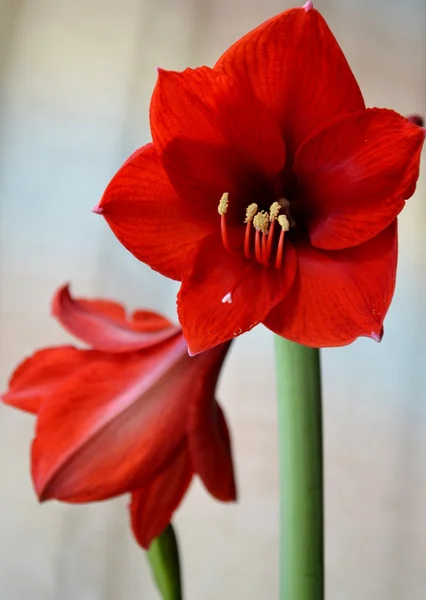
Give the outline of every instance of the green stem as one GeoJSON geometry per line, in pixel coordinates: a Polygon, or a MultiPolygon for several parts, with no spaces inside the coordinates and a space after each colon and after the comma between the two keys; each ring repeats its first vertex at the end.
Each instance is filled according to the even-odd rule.
{"type": "Polygon", "coordinates": [[[278,400],[280,487],[280,600],[324,600],[323,475],[322,462],[322,430],[320,365],[319,350],[305,347],[275,336],[275,341],[278,400]]]}
{"type": "Polygon", "coordinates": [[[180,566],[178,546],[176,536],[173,528],[170,523],[159,537],[152,542],[147,553],[152,572],[159,591],[163,600],[182,600],[182,596],[180,566]]]}

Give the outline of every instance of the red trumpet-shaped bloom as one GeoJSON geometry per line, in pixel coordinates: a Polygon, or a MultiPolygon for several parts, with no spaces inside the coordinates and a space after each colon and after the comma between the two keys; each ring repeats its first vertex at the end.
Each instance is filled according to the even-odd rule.
{"type": "Polygon", "coordinates": [[[9,389],[2,397],[4,403],[38,415],[32,449],[32,477],[40,501],[52,498],[77,503],[107,499],[127,492],[131,493],[130,511],[133,531],[139,543],[145,548],[166,527],[185,493],[194,475],[199,475],[208,491],[220,501],[233,501],[236,495],[229,434],[224,415],[215,398],[216,382],[230,343],[224,344],[195,357],[190,357],[181,330],[156,313],[140,310],[127,317],[122,305],[109,301],[72,299],[67,287],[62,287],[53,298],[53,314],[68,331],[89,345],[90,350],[64,346],[42,349],[21,363],[11,377],[9,389]]]}
{"type": "Polygon", "coordinates": [[[119,240],[138,258],[165,275],[183,282],[178,297],[178,315],[191,352],[195,354],[236,336],[262,322],[274,332],[296,342],[315,347],[347,345],[361,335],[379,339],[394,290],[397,259],[397,216],[415,189],[425,130],[390,109],[366,109],[362,94],[340,48],[321,15],[308,3],[302,8],[291,9],[267,21],[235,43],[220,58],[213,69],[205,67],[177,72],[161,71],[151,100],[150,119],[153,142],[135,152],[112,179],[95,211],[102,214],[119,240]]]}

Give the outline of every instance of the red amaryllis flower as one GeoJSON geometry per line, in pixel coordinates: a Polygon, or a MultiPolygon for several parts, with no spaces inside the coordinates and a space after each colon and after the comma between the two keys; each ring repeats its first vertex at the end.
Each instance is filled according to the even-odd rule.
{"type": "Polygon", "coordinates": [[[197,353],[240,334],[261,322],[279,335],[309,346],[337,346],[349,343],[361,335],[378,339],[394,291],[397,257],[397,216],[415,189],[424,130],[390,109],[366,109],[361,92],[341,50],[321,15],[308,3],[302,8],[291,9],[261,25],[231,46],[212,69],[203,67],[178,73],[161,70],[151,103],[150,118],[153,141],[133,154],[113,178],[95,212],[102,213],[118,238],[135,256],[168,277],[183,281],[178,298],[179,318],[192,353],[197,353]]]}
{"type": "Polygon", "coordinates": [[[132,493],[130,509],[133,531],[139,543],[145,548],[166,527],[195,474],[199,475],[208,491],[218,500],[233,501],[236,496],[229,434],[224,415],[214,396],[218,375],[230,344],[225,344],[191,359],[180,329],[156,313],[140,309],[127,318],[122,305],[102,300],[74,300],[66,287],[62,287],[53,298],[53,313],[66,329],[89,345],[92,349],[79,349],[68,345],[40,350],[18,366],[2,399],[5,403],[37,415],[35,438],[32,447],[32,477],[40,501],[52,498],[75,503],[103,500],[128,492],[132,493]]]}

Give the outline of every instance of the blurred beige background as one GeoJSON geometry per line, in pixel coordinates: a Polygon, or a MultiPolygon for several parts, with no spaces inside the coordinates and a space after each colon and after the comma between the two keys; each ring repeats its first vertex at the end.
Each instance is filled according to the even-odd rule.
{"type": "MultiPolygon", "coordinates": [[[[173,317],[175,286],[136,261],[117,243],[103,221],[90,212],[114,171],[131,152],[149,139],[148,106],[158,66],[175,69],[213,63],[225,47],[259,22],[291,6],[288,0],[41,0],[0,0],[0,381],[2,389],[14,364],[36,347],[69,340],[48,316],[49,297],[58,285],[69,279],[76,294],[114,296],[132,306],[156,306],[173,317]]],[[[426,313],[426,217],[425,170],[417,191],[401,219],[400,265],[397,290],[382,345],[364,339],[347,348],[324,351],[327,600],[424,600],[426,567],[426,313]]],[[[181,537],[187,600],[274,600],[277,596],[277,471],[272,336],[260,327],[235,343],[220,386],[220,397],[232,424],[241,502],[231,507],[216,503],[196,484],[175,520],[181,537]]],[[[71,507],[52,502],[39,507],[33,493],[28,470],[32,417],[0,407],[0,600],[152,600],[157,599],[143,555],[130,536],[124,500],[85,507],[71,507]]],[[[426,112],[426,6],[422,0],[317,0],[316,6],[323,12],[349,59],[369,105],[389,106],[403,113],[426,112]]]]}

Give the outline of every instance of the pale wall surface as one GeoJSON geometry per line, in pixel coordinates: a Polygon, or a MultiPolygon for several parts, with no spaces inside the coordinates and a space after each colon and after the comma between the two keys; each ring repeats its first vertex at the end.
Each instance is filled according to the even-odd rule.
{"type": "MultiPolygon", "coordinates": [[[[0,192],[1,228],[0,251],[0,386],[18,360],[36,347],[68,340],[48,315],[49,298],[57,285],[69,279],[76,294],[116,296],[131,306],[156,306],[173,316],[175,286],[133,259],[115,240],[101,219],[90,213],[112,173],[129,153],[149,139],[147,109],[158,65],[175,69],[212,63],[227,45],[250,28],[289,6],[288,0],[88,0],[1,0],[0,5],[0,192]]],[[[397,293],[386,324],[386,336],[381,346],[365,339],[348,348],[324,352],[326,496],[328,600],[421,600],[425,599],[426,547],[426,367],[424,299],[426,295],[425,173],[401,221],[401,251],[397,293]]],[[[277,478],[272,336],[260,328],[235,343],[219,391],[232,425],[241,501],[233,508],[215,503],[196,485],[176,518],[183,549],[187,600],[274,600],[277,596],[277,478]]],[[[0,600],[154,600],[156,596],[143,557],[128,531],[124,500],[87,507],[68,507],[53,503],[38,507],[30,483],[27,458],[33,419],[10,409],[0,408],[0,600]]],[[[324,13],[346,53],[370,105],[390,106],[404,113],[426,111],[426,6],[422,0],[390,1],[318,0],[317,6],[324,13]]]]}

